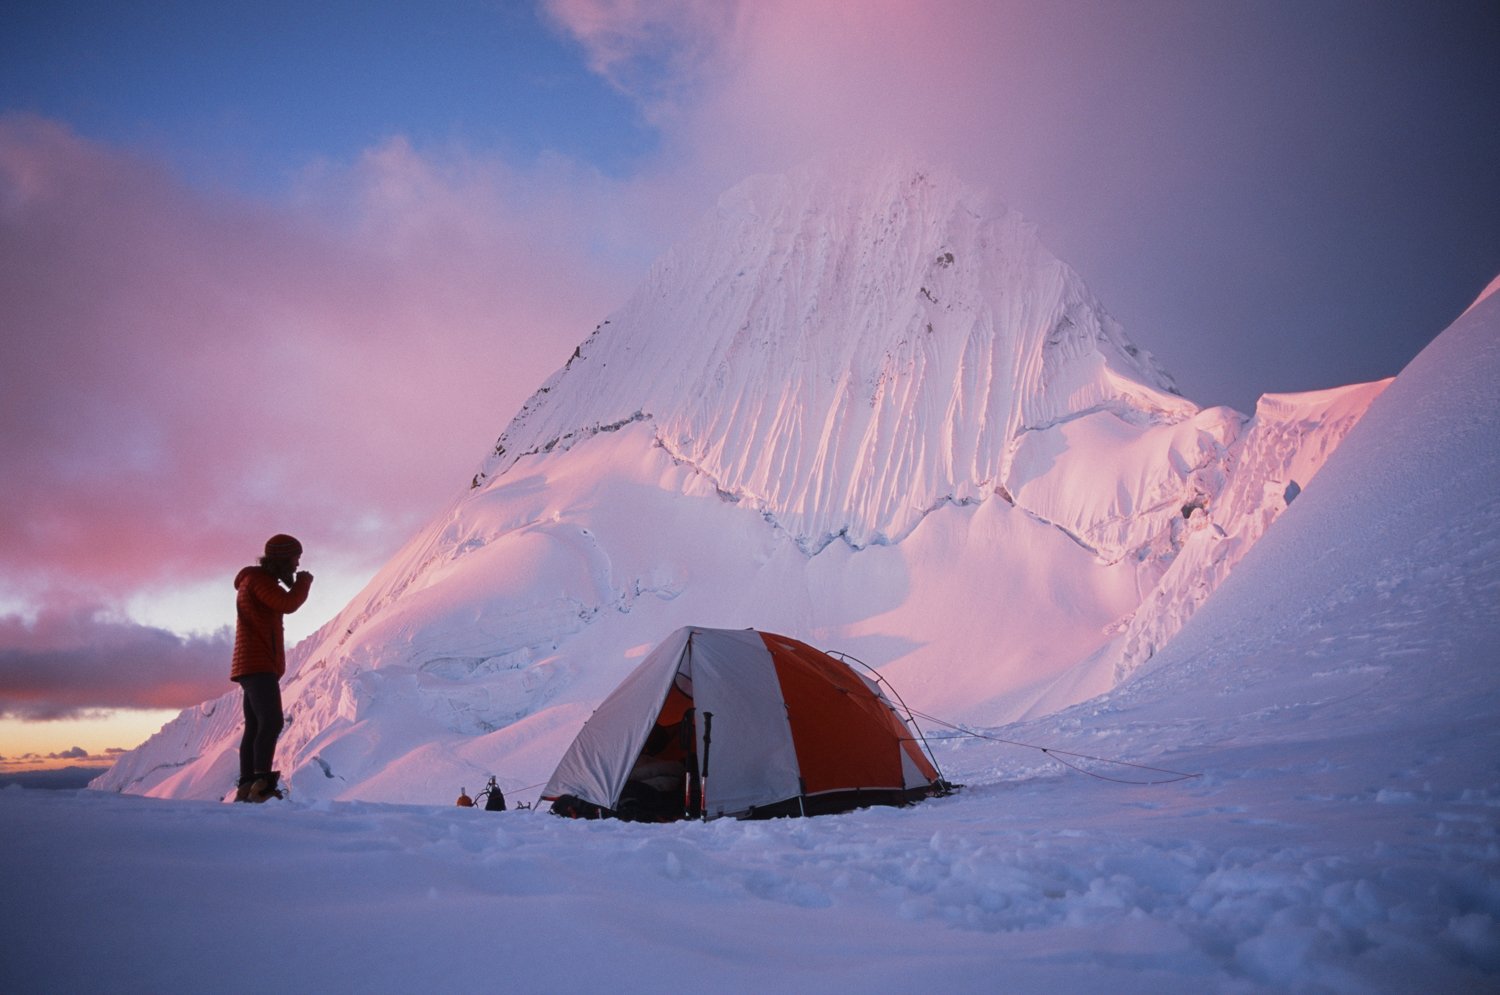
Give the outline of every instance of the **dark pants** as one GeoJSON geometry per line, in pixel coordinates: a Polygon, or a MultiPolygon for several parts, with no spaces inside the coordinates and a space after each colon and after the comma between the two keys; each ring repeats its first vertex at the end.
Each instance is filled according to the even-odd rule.
{"type": "Polygon", "coordinates": [[[279,682],[276,676],[271,674],[250,674],[237,679],[243,691],[243,705],[245,729],[239,750],[241,783],[248,783],[255,774],[271,771],[276,743],[284,724],[279,682]]]}

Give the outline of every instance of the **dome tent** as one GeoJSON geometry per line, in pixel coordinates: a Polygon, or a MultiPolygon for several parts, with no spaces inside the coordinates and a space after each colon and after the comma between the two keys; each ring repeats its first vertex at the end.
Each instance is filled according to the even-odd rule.
{"type": "Polygon", "coordinates": [[[856,673],[849,665],[795,639],[759,631],[683,627],[670,635],[599,705],[566,752],[541,795],[561,815],[653,820],[824,814],[869,805],[902,805],[944,791],[947,786],[909,728],[874,682],[856,673]]]}

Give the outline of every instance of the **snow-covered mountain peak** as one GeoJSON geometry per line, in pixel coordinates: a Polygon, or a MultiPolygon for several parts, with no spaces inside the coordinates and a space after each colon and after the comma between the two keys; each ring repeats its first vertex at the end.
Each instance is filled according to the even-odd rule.
{"type": "Polygon", "coordinates": [[[935,505],[976,500],[1005,485],[1016,438],[1102,407],[1134,420],[1178,421],[1196,413],[1150,356],[1130,343],[1073,271],[1045,250],[1030,224],[944,173],[898,157],[858,171],[814,164],[785,175],[753,177],[722,196],[709,218],[657,263],[639,291],[587,339],[515,417],[475,479],[476,488],[503,474],[519,460],[639,421],[651,421],[660,446],[711,479],[722,494],[765,513],[812,552],[839,536],[856,546],[900,540],[935,505]]]}
{"type": "MultiPolygon", "coordinates": [[[[504,771],[507,791],[544,780],[586,715],[654,644],[683,624],[781,631],[877,665],[915,706],[961,721],[991,723],[1054,711],[1119,686],[1167,643],[1309,482],[1384,384],[1265,400],[1252,419],[1223,407],[1199,411],[1117,327],[1074,272],[1043,249],[1029,225],[941,172],[898,160],[853,173],[819,166],[745,181],[656,266],[640,288],[517,413],[471,488],[418,532],[338,617],[292,651],[284,694],[288,725],[277,751],[287,779],[308,796],[418,801],[504,771]]],[[[182,714],[98,783],[98,788],[212,798],[231,782],[240,728],[237,691],[182,714]]]]}

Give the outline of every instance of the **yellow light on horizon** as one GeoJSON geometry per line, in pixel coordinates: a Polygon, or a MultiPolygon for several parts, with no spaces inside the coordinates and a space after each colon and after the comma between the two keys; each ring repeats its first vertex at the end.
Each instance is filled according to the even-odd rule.
{"type": "Polygon", "coordinates": [[[131,749],[141,744],[180,712],[176,709],[156,710],[123,709],[76,718],[39,721],[28,721],[0,717],[0,767],[7,769],[42,769],[72,765],[99,765],[113,762],[114,756],[106,751],[131,749]],[[89,755],[85,758],[61,756],[79,748],[89,755]]]}

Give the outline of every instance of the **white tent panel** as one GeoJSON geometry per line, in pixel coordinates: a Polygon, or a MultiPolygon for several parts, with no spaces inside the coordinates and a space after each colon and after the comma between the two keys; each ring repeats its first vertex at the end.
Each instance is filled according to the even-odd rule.
{"type": "Polygon", "coordinates": [[[600,704],[566,752],[544,790],[543,797],[553,798],[571,794],[607,809],[614,809],[627,777],[646,740],[675,677],[692,630],[683,627],[667,638],[600,704]]]}
{"type": "Polygon", "coordinates": [[[705,713],[713,713],[708,775],[705,786],[706,809],[710,817],[739,814],[752,807],[799,796],[800,778],[786,709],[774,665],[759,633],[753,630],[695,630],[688,649],[688,664],[692,670],[701,762],[704,752],[705,713]]]}
{"type": "Polygon", "coordinates": [[[903,777],[903,787],[908,790],[919,788],[931,783],[930,779],[918,768],[911,755],[903,742],[900,755],[903,777]]]}

